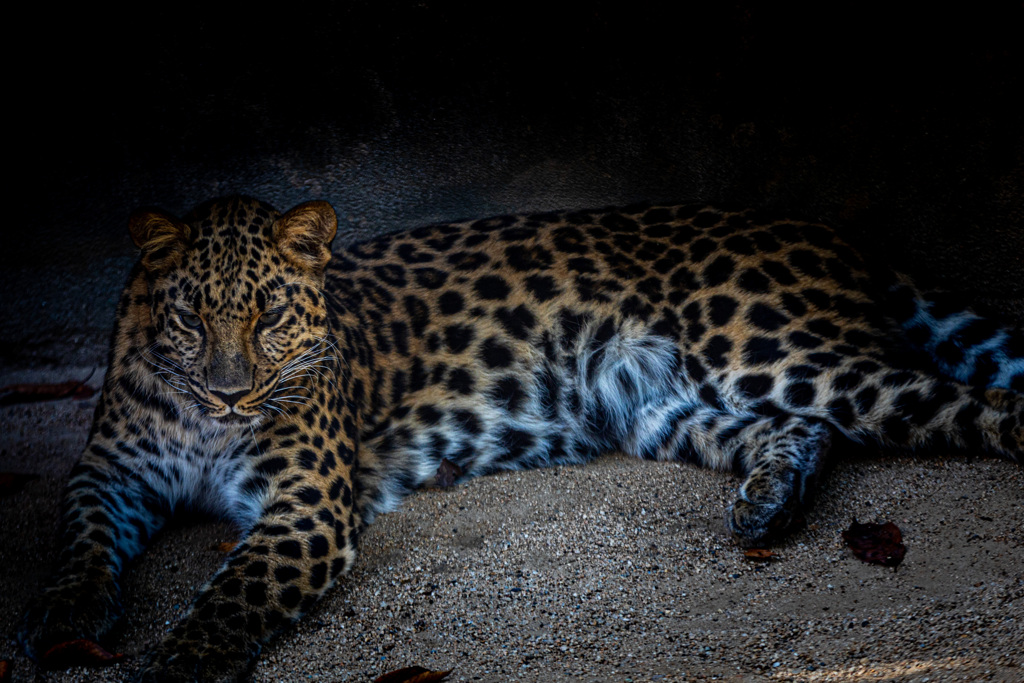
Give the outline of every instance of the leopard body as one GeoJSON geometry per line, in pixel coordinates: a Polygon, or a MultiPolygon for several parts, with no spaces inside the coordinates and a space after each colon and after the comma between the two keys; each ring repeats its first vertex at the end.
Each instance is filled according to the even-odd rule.
{"type": "Polygon", "coordinates": [[[444,460],[466,478],[498,470],[584,462],[612,449],[655,460],[686,460],[746,476],[725,521],[741,544],[762,543],[785,530],[799,513],[831,440],[838,436],[914,448],[937,440],[1019,459],[1024,449],[1024,354],[1020,335],[939,298],[924,297],[907,279],[875,273],[827,227],[705,207],[652,206],[512,216],[428,227],[383,237],[330,254],[337,221],[329,204],[314,201],[282,214],[262,202],[238,197],[207,202],[183,220],[153,210],[134,214],[130,228],[142,254],[121,299],[108,372],[88,445],[67,486],[60,556],[53,580],[27,610],[20,636],[30,655],[71,637],[104,638],[121,614],[119,581],[124,569],[179,507],[197,508],[234,520],[243,539],[185,616],[148,655],[137,677],[143,681],[216,681],[242,678],[266,640],[303,614],[354,561],[359,535],[368,523],[434,475],[444,460]]]}

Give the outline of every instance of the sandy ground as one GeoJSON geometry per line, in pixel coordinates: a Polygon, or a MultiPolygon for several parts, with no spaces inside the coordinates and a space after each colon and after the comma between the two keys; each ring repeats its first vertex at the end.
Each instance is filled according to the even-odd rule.
{"type": "MultiPolygon", "coordinates": [[[[777,547],[778,559],[765,564],[747,560],[723,529],[722,514],[738,482],[735,477],[680,464],[640,462],[612,455],[589,465],[485,477],[450,489],[421,491],[375,524],[365,537],[358,565],[303,622],[266,648],[254,672],[254,681],[370,681],[382,672],[411,665],[454,670],[450,681],[675,681],[692,680],[867,681],[1024,680],[1024,468],[998,460],[940,453],[917,458],[848,447],[838,451],[805,528],[777,547]],[[844,547],[839,534],[852,521],[893,521],[901,527],[909,551],[898,571],[861,563],[844,547]]],[[[11,634],[30,594],[38,588],[54,558],[52,543],[61,488],[87,436],[94,399],[0,407],[0,471],[38,474],[19,491],[0,497],[3,534],[0,545],[0,626],[3,658],[18,651],[11,634]]],[[[227,525],[197,521],[167,531],[129,572],[125,589],[127,623],[112,647],[128,657],[112,668],[39,673],[24,656],[13,659],[13,680],[118,681],[130,676],[139,654],[184,613],[196,590],[223,559],[215,544],[235,538],[227,525]]],[[[0,375],[0,386],[17,381],[54,381],[86,376],[90,368],[71,367],[0,375]]]]}

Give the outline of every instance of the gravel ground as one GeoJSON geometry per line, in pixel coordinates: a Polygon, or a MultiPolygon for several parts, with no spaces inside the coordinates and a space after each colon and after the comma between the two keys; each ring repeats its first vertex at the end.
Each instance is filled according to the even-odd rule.
{"type": "MultiPolygon", "coordinates": [[[[804,529],[776,547],[778,559],[764,564],[747,560],[725,532],[721,516],[739,480],[687,465],[643,462],[612,455],[584,467],[567,467],[486,477],[452,488],[422,490],[375,524],[365,536],[358,565],[303,622],[266,648],[254,672],[254,681],[370,681],[382,672],[411,665],[453,670],[452,681],[925,681],[966,680],[1024,681],[1024,506],[1024,470],[1010,462],[937,452],[917,459],[847,446],[837,453],[804,529]],[[844,548],[839,534],[852,521],[893,521],[901,527],[909,553],[898,571],[861,563],[844,548]]],[[[21,610],[52,564],[57,500],[70,468],[86,437],[95,399],[0,408],[0,470],[39,474],[18,492],[0,497],[0,560],[2,656],[17,651],[11,635],[21,610]]],[[[128,658],[112,668],[38,674],[24,657],[14,659],[14,680],[121,681],[134,670],[134,658],[182,615],[197,589],[223,559],[215,545],[235,538],[224,524],[197,521],[166,531],[127,576],[127,621],[115,648],[128,658]]],[[[88,375],[88,367],[0,374],[0,386],[17,381],[55,381],[88,375]]]]}

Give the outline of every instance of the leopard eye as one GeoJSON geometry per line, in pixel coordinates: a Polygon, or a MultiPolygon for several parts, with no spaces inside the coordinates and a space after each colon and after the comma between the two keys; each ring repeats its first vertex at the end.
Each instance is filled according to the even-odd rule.
{"type": "Polygon", "coordinates": [[[178,316],[183,325],[190,328],[197,329],[201,328],[202,324],[202,320],[198,315],[191,313],[185,313],[183,312],[178,314],[178,316]]]}
{"type": "Polygon", "coordinates": [[[283,316],[282,311],[268,311],[261,316],[259,321],[261,326],[266,327],[270,327],[278,324],[281,320],[283,316]]]}

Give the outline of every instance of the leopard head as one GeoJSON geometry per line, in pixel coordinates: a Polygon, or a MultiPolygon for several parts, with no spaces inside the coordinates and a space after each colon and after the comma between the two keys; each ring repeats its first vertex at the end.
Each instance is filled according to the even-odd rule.
{"type": "Polygon", "coordinates": [[[308,202],[281,215],[268,205],[246,198],[231,198],[203,204],[183,220],[155,210],[141,210],[132,215],[129,226],[133,240],[141,250],[140,265],[146,281],[150,311],[146,349],[138,349],[152,371],[162,378],[194,414],[224,423],[258,423],[275,412],[310,399],[306,380],[329,351],[327,308],[323,293],[324,272],[337,226],[335,212],[327,202],[308,202]]]}

